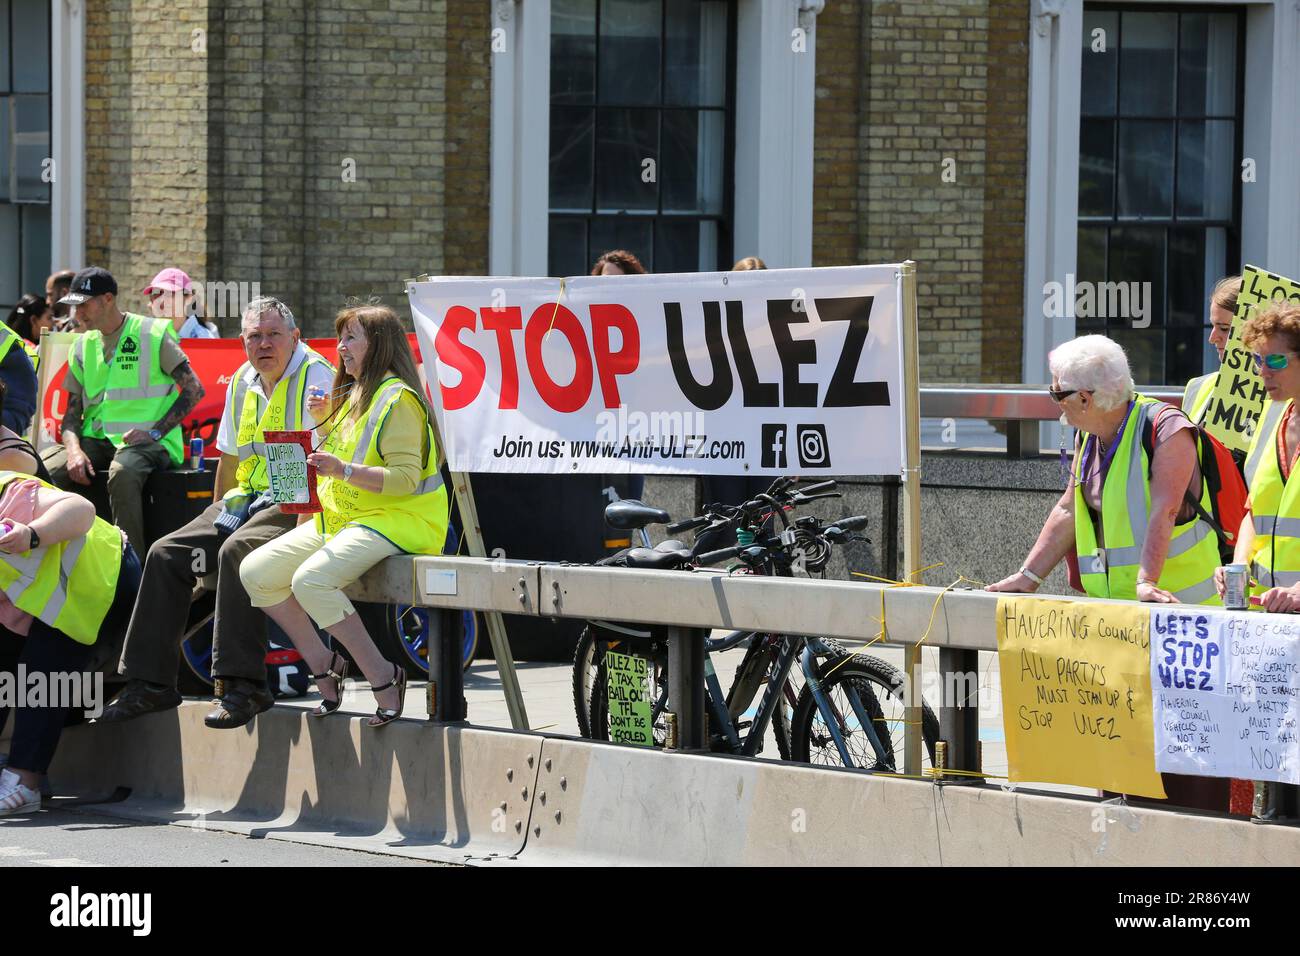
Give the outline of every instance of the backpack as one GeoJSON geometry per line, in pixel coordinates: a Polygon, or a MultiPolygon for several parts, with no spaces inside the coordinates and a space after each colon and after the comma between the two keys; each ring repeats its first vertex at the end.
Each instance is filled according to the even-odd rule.
{"type": "MultiPolygon", "coordinates": [[[[1202,426],[1195,423],[1198,464],[1210,498],[1212,514],[1207,514],[1197,499],[1186,491],[1184,500],[1191,504],[1198,518],[1206,522],[1215,533],[1218,540],[1221,560],[1225,564],[1232,563],[1236,536],[1246,513],[1247,489],[1243,473],[1243,459],[1232,452],[1202,426]]],[[[1155,419],[1149,420],[1142,434],[1143,447],[1147,455],[1149,470],[1153,459],[1155,423],[1167,411],[1178,411],[1172,407],[1160,410],[1155,419]]]]}

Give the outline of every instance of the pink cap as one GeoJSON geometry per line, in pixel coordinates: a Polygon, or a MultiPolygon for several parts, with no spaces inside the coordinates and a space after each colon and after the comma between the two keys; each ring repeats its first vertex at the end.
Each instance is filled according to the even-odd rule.
{"type": "Polygon", "coordinates": [[[174,267],[169,267],[159,272],[153,279],[141,292],[146,295],[158,292],[192,291],[193,287],[190,277],[181,269],[174,267]]]}

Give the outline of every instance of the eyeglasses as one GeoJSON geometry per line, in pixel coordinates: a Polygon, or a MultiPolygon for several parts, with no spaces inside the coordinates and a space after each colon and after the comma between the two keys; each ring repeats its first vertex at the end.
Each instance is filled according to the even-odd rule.
{"type": "Polygon", "coordinates": [[[1059,404],[1072,395],[1085,390],[1074,389],[1068,390],[1058,390],[1049,388],[1048,393],[1050,397],[1055,403],[1059,404]]]}
{"type": "Polygon", "coordinates": [[[1264,367],[1274,371],[1278,371],[1286,369],[1289,364],[1289,359],[1287,353],[1273,353],[1262,356],[1256,353],[1251,353],[1251,355],[1256,371],[1262,371],[1264,367]]]}

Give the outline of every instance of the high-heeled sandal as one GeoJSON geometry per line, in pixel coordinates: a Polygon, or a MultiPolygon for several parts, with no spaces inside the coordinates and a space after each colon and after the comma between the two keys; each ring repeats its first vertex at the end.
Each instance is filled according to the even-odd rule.
{"type": "Polygon", "coordinates": [[[404,710],[407,674],[404,668],[399,665],[394,665],[395,672],[394,678],[387,683],[371,689],[376,694],[396,686],[398,692],[399,700],[399,705],[396,710],[377,708],[374,716],[366,724],[371,727],[378,728],[399,718],[404,710]]]}
{"type": "Polygon", "coordinates": [[[322,700],[318,707],[311,711],[311,715],[318,718],[330,715],[338,710],[341,704],[344,687],[344,682],[348,675],[349,669],[349,662],[335,651],[329,665],[323,673],[310,675],[312,679],[318,682],[327,679],[335,680],[336,697],[334,701],[322,700]]]}

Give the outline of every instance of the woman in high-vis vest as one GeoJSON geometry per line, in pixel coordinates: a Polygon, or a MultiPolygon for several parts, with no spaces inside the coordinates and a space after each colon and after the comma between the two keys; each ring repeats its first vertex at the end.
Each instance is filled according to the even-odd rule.
{"type": "MultiPolygon", "coordinates": [[[[1234,561],[1251,565],[1252,593],[1267,612],[1300,612],[1300,479],[1292,480],[1300,448],[1300,415],[1295,414],[1295,402],[1300,396],[1300,305],[1277,304],[1255,314],[1243,327],[1242,342],[1252,353],[1268,397],[1247,455],[1247,471],[1251,476],[1247,512],[1240,528],[1234,552],[1234,561]]],[[[1223,594],[1223,573],[1221,568],[1216,575],[1219,592],[1223,594]]]]}
{"type": "MultiPolygon", "coordinates": [[[[1219,364],[1223,363],[1237,306],[1237,299],[1240,293],[1242,280],[1240,275],[1221,278],[1212,291],[1209,310],[1210,330],[1208,342],[1217,351],[1219,364]]],[[[1185,385],[1182,409],[1192,421],[1198,424],[1204,424],[1209,407],[1209,400],[1218,380],[1218,369],[1194,378],[1185,385]]]]}
{"type": "Polygon", "coordinates": [[[252,600],[281,626],[313,671],[324,701],[312,714],[322,717],[337,711],[348,662],[325,647],[312,624],[312,620],[341,642],[371,685],[379,706],[368,725],[379,727],[401,716],[406,670],[382,657],[343,590],[382,559],[402,553],[441,554],[448,524],[448,497],[439,473],[440,455],[413,355],[398,315],[385,306],[362,306],[343,310],[336,318],[339,363],[331,399],[320,395],[309,402],[321,448],[307,459],[317,469],[322,512],[281,537],[255,550],[240,566],[240,576],[252,600]]]}
{"type": "Polygon", "coordinates": [[[0,730],[13,709],[15,720],[9,754],[0,757],[0,816],[39,810],[41,781],[53,757],[68,713],[76,709],[95,717],[103,702],[96,698],[103,685],[90,670],[98,641],[114,641],[124,630],[132,610],[141,575],[140,562],[120,529],[96,517],[93,504],[81,496],[60,491],[45,481],[14,471],[0,471],[0,628],[8,642],[20,642],[16,673],[25,673],[26,681],[20,678],[13,707],[0,707],[0,730]],[[33,675],[44,675],[45,696],[34,696],[33,675]]]}
{"type": "Polygon", "coordinates": [[[1082,586],[1090,596],[1167,603],[1220,604],[1213,577],[1220,560],[1215,532],[1197,516],[1193,498],[1209,513],[1211,505],[1198,467],[1194,426],[1178,409],[1135,393],[1127,357],[1120,346],[1104,336],[1090,334],[1062,344],[1048,356],[1052,375],[1051,396],[1061,409],[1063,421],[1079,432],[1070,483],[1048,518],[1020,571],[988,587],[988,591],[1035,592],[1046,577],[1071,551],[1076,554],[1082,586]]]}

